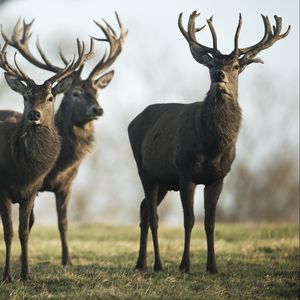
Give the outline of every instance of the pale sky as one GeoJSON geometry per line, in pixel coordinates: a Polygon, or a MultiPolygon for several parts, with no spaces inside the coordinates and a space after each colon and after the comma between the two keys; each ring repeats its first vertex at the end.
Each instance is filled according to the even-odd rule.
{"type": "MultiPolygon", "coordinates": [[[[186,25],[190,13],[194,10],[201,12],[197,22],[198,26],[205,24],[205,19],[214,16],[214,25],[217,33],[219,49],[225,54],[233,50],[233,40],[240,12],[243,17],[243,24],[240,36],[240,47],[253,45],[261,39],[264,29],[260,14],[268,15],[272,24],[276,24],[273,17],[276,13],[283,18],[283,32],[290,24],[292,28],[288,37],[280,41],[259,55],[264,61],[266,65],[251,65],[240,77],[240,85],[239,94],[243,101],[244,120],[259,124],[259,120],[256,120],[256,109],[250,99],[250,93],[256,88],[251,84],[257,76],[269,79],[281,95],[293,94],[297,99],[299,91],[299,0],[255,0],[251,1],[229,0],[196,1],[188,0],[154,0],[150,1],[136,0],[112,0],[108,1],[96,0],[13,0],[0,7],[0,21],[6,33],[10,33],[19,16],[29,21],[35,17],[33,41],[38,34],[45,51],[53,59],[57,58],[55,51],[59,45],[64,49],[76,44],[74,40],[78,37],[88,43],[89,35],[99,36],[100,30],[93,24],[92,19],[100,21],[102,17],[117,28],[114,11],[117,11],[122,21],[129,31],[127,40],[123,51],[113,67],[116,73],[112,82],[99,97],[106,114],[96,125],[98,142],[95,155],[104,154],[103,160],[109,160],[111,154],[105,153],[106,145],[101,144],[101,137],[107,132],[114,136],[118,135],[120,144],[115,146],[116,156],[110,159],[118,160],[118,151],[129,151],[126,128],[131,119],[147,105],[154,102],[189,101],[201,100],[209,88],[208,71],[191,57],[187,43],[177,27],[177,20],[180,12],[184,12],[184,24],[186,25]],[[193,91],[197,91],[197,98],[189,99],[189,85],[193,91]]],[[[127,163],[120,162],[121,169],[116,171],[121,174],[113,182],[114,189],[123,187],[117,182],[123,178],[131,182],[130,189],[126,188],[123,196],[116,192],[116,202],[119,196],[125,208],[126,197],[133,196],[138,198],[128,200],[128,211],[133,207],[137,210],[142,196],[140,186],[134,192],[132,183],[140,185],[136,173],[134,179],[127,178],[133,174],[126,171],[127,163]]],[[[0,109],[8,108],[22,111],[22,99],[2,83],[4,90],[1,95],[0,109]]],[[[84,163],[76,180],[76,192],[85,184],[92,161],[89,156],[84,163]]],[[[37,218],[37,222],[55,221],[54,201],[52,201],[50,218],[46,213],[49,203],[44,204],[42,200],[36,204],[37,210],[41,212],[43,220],[37,218]]],[[[198,39],[207,46],[211,46],[211,38],[208,28],[197,35],[198,39]]],[[[20,59],[23,67],[42,78],[34,78],[37,82],[45,80],[49,74],[42,75],[20,59]]],[[[109,170],[109,164],[102,163],[103,169],[98,170],[96,177],[102,182],[106,174],[104,169],[109,170]]],[[[295,111],[293,117],[295,121],[291,129],[291,135],[297,135],[299,116],[295,111]]],[[[109,196],[103,196],[102,203],[94,194],[92,203],[98,203],[99,207],[107,205],[109,196]]],[[[126,211],[116,216],[116,221],[128,223],[124,215],[126,211]]],[[[99,216],[94,220],[109,222],[99,209],[99,216]]],[[[128,164],[134,168],[134,161],[129,159],[128,164]]],[[[97,59],[93,62],[89,62],[87,69],[91,68],[97,59]]],[[[278,107],[286,105],[283,98],[278,107]]],[[[299,108],[299,104],[295,104],[295,110],[299,108]]],[[[98,195],[103,191],[97,190],[98,195]]],[[[174,216],[180,211],[179,207],[174,216]]],[[[65,53],[71,55],[73,51],[65,53]]]]}

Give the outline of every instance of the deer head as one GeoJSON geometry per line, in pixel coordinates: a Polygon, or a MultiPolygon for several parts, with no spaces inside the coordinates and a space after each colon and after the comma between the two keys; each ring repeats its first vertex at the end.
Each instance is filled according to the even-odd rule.
{"type": "Polygon", "coordinates": [[[84,43],[81,44],[77,39],[78,53],[78,57],[76,61],[75,58],[62,69],[58,71],[41,85],[37,84],[27,75],[22,70],[19,66],[16,60],[16,52],[14,58],[15,67],[10,64],[7,59],[7,54],[6,50],[8,43],[6,42],[2,49],[0,48],[0,67],[5,70],[5,78],[11,89],[21,94],[24,100],[24,107],[23,118],[25,121],[25,127],[30,126],[37,126],[52,127],[54,117],[54,102],[56,95],[65,92],[71,85],[73,80],[72,75],[85,61],[91,57],[92,53],[92,49],[86,55],[84,52],[84,43]]]}
{"type": "MultiPolygon", "coordinates": [[[[65,96],[62,102],[62,107],[66,106],[71,115],[74,125],[82,125],[96,119],[104,113],[98,102],[98,98],[99,92],[109,84],[114,75],[114,71],[105,72],[114,62],[121,52],[127,33],[116,12],[116,16],[120,30],[120,35],[118,36],[112,27],[103,19],[104,24],[94,21],[97,26],[101,29],[106,38],[98,38],[92,37],[91,42],[91,50],[94,47],[93,40],[108,42],[110,47],[108,55],[106,52],[90,73],[86,79],[82,79],[81,75],[84,65],[82,64],[73,75],[73,81],[71,85],[65,92],[65,96]]],[[[43,61],[41,61],[34,57],[28,46],[28,42],[32,34],[31,29],[33,22],[27,23],[24,20],[22,27],[19,20],[15,26],[13,36],[9,39],[2,30],[2,35],[6,42],[17,49],[29,62],[40,68],[53,72],[60,72],[64,69],[55,65],[50,62],[41,48],[38,39],[36,45],[39,53],[43,61]]],[[[60,50],[59,54],[65,66],[67,66],[68,61],[60,50]]]]}
{"type": "Polygon", "coordinates": [[[213,26],[212,17],[206,21],[211,32],[213,41],[213,47],[208,47],[199,43],[196,38],[196,33],[204,29],[205,25],[197,29],[195,25],[195,20],[199,15],[195,10],[190,16],[188,23],[188,28],[187,32],[183,27],[182,22],[182,12],[179,16],[178,25],[181,32],[189,44],[191,53],[196,61],[208,67],[210,72],[211,82],[211,88],[227,96],[236,98],[237,94],[237,88],[238,76],[249,64],[256,63],[263,63],[262,59],[255,57],[259,52],[272,46],[276,41],[288,36],[290,29],[290,25],[285,33],[281,34],[282,24],[282,17],[274,16],[276,24],[272,29],[268,18],[262,15],[263,23],[264,21],[265,32],[261,41],[254,45],[246,48],[239,48],[238,41],[242,23],[242,18],[240,13],[239,20],[234,39],[234,50],[229,55],[225,55],[220,52],[217,47],[217,35],[213,26]]]}

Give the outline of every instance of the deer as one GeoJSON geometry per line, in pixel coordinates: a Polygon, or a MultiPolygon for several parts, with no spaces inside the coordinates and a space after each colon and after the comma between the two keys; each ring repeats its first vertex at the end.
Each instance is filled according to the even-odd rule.
{"type": "Polygon", "coordinates": [[[56,96],[62,93],[71,86],[73,73],[87,60],[91,58],[93,54],[92,50],[86,53],[84,43],[77,40],[78,57],[70,61],[64,68],[57,72],[42,84],[38,84],[25,73],[18,64],[16,59],[17,51],[14,56],[14,66],[8,62],[7,51],[7,41],[0,51],[0,67],[5,71],[4,76],[10,88],[24,97],[24,109],[21,116],[14,115],[10,116],[6,115],[5,120],[0,120],[0,212],[3,225],[4,239],[6,247],[6,255],[3,276],[3,282],[11,282],[11,246],[13,234],[12,213],[12,203],[19,203],[19,238],[21,246],[21,280],[27,281],[30,277],[28,259],[29,221],[35,198],[43,183],[45,177],[53,167],[60,153],[61,141],[54,119],[54,104],[56,96]]]}
{"type": "Polygon", "coordinates": [[[270,22],[267,16],[262,15],[265,30],[263,38],[255,45],[241,49],[238,42],[242,23],[241,13],[234,39],[234,50],[228,55],[222,54],[217,48],[217,35],[211,18],[206,20],[212,36],[213,47],[202,45],[196,37],[196,33],[204,29],[205,25],[199,28],[195,24],[195,20],[200,14],[195,11],[189,17],[187,31],[182,24],[182,12],[179,16],[178,23],[180,31],[188,43],[192,55],[195,60],[209,69],[211,84],[208,92],[203,101],[188,104],[176,103],[161,103],[149,105],[131,121],[128,127],[129,140],[145,196],[140,205],[140,233],[139,252],[136,267],[137,271],[147,269],[147,238],[150,225],[154,250],[154,271],[162,270],[158,239],[158,223],[157,208],[169,190],[179,191],[183,210],[184,226],[184,248],[179,270],[184,273],[190,273],[190,249],[191,233],[195,222],[194,209],[194,194],[196,186],[200,184],[204,185],[204,208],[205,212],[204,223],[207,245],[207,257],[206,270],[210,273],[218,273],[215,256],[214,245],[214,234],[216,210],[217,203],[222,190],[224,178],[229,173],[236,154],[236,145],[242,118],[242,113],[238,100],[238,76],[247,66],[253,63],[263,63],[262,59],[255,57],[259,52],[270,47],[277,41],[286,37],[290,31],[290,25],[285,33],[281,34],[282,24],[282,18],[275,15],[276,25],[271,28],[270,22]]]}
{"type": "MultiPolygon", "coordinates": [[[[114,29],[104,20],[104,25],[96,21],[93,22],[101,29],[106,38],[99,38],[93,37],[93,40],[109,43],[109,53],[105,53],[88,75],[86,79],[82,79],[81,76],[84,64],[77,71],[73,73],[73,80],[71,86],[64,92],[64,96],[58,110],[55,115],[55,121],[62,144],[58,158],[55,164],[45,178],[40,191],[47,191],[55,193],[57,216],[62,248],[62,266],[72,265],[67,238],[68,221],[67,214],[67,209],[70,197],[72,184],[78,172],[80,165],[87,154],[92,151],[94,144],[94,126],[93,121],[98,119],[103,114],[103,110],[98,101],[99,93],[109,84],[112,79],[114,74],[114,70],[104,73],[115,61],[121,53],[128,32],[124,27],[117,13],[115,12],[120,31],[119,37],[114,29]]],[[[22,27],[19,20],[16,25],[11,39],[2,31],[2,35],[5,41],[18,50],[24,58],[34,65],[42,69],[52,72],[60,72],[62,68],[51,63],[40,46],[39,40],[37,40],[36,47],[43,61],[38,60],[30,50],[28,42],[31,35],[31,28],[34,20],[26,24],[24,19],[22,27]]],[[[34,223],[34,214],[33,209],[30,215],[29,231],[34,223]]],[[[15,112],[3,112],[3,118],[14,117],[15,112]]],[[[60,57],[65,65],[68,63],[62,52],[60,51],[60,57]]]]}

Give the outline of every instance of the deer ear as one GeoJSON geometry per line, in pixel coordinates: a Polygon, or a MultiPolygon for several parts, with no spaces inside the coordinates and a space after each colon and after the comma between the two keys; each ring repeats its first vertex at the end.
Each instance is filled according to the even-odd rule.
{"type": "Polygon", "coordinates": [[[16,77],[7,73],[4,73],[5,77],[6,80],[8,85],[9,85],[11,89],[19,93],[19,94],[24,95],[26,91],[27,87],[23,82],[16,77]]]}
{"type": "Polygon", "coordinates": [[[52,94],[55,96],[61,93],[64,93],[72,84],[73,80],[73,76],[69,76],[65,78],[52,88],[52,94]]]}
{"type": "Polygon", "coordinates": [[[114,74],[114,70],[111,71],[105,74],[96,80],[94,82],[95,87],[98,88],[103,89],[109,84],[112,79],[114,74]]]}
{"type": "Polygon", "coordinates": [[[259,58],[254,57],[250,58],[244,57],[240,59],[239,60],[240,69],[239,73],[240,73],[249,65],[253,63],[257,63],[264,64],[263,60],[259,58]]]}

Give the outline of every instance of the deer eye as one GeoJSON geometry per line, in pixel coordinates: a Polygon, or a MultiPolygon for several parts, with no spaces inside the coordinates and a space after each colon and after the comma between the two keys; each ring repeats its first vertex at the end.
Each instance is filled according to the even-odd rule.
{"type": "Polygon", "coordinates": [[[234,64],[233,69],[238,70],[239,70],[239,65],[235,65],[234,64]]]}

